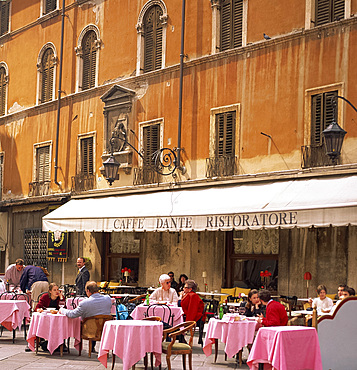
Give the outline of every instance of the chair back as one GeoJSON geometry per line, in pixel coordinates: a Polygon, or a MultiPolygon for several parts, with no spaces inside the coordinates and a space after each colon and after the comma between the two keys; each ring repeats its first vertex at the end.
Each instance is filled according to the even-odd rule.
{"type": "Polygon", "coordinates": [[[174,315],[171,310],[171,309],[168,305],[164,304],[153,304],[149,305],[145,314],[143,315],[146,317],[155,316],[160,316],[164,325],[164,329],[168,328],[173,326],[174,315]]]}
{"type": "Polygon", "coordinates": [[[14,292],[4,292],[0,294],[0,299],[3,300],[11,300],[16,299],[15,296],[16,298],[16,293],[14,292]]]}
{"type": "Polygon", "coordinates": [[[77,297],[73,298],[73,299],[71,304],[73,309],[77,308],[80,302],[83,298],[84,297],[77,297]]]}
{"type": "Polygon", "coordinates": [[[204,313],[208,319],[208,320],[213,317],[218,313],[219,302],[217,300],[211,299],[203,299],[204,304],[205,302],[204,313]]]}
{"type": "Polygon", "coordinates": [[[103,328],[105,322],[113,319],[111,315],[98,315],[90,317],[84,319],[81,323],[81,338],[84,339],[89,340],[100,341],[103,328]]]}
{"type": "Polygon", "coordinates": [[[149,316],[151,317],[146,317],[141,319],[141,320],[152,321],[160,321],[160,322],[162,321],[161,317],[155,316],[149,316]]]}
{"type": "Polygon", "coordinates": [[[179,335],[184,334],[190,331],[190,338],[188,343],[187,343],[192,349],[194,331],[195,331],[196,322],[194,321],[187,321],[180,324],[179,324],[172,328],[167,329],[163,331],[163,339],[165,339],[167,334],[171,339],[173,339],[169,346],[173,347],[172,346],[179,335]]]}
{"type": "Polygon", "coordinates": [[[18,293],[16,294],[14,299],[17,300],[26,300],[29,305],[30,303],[30,299],[29,295],[28,295],[24,293],[18,293]]]}

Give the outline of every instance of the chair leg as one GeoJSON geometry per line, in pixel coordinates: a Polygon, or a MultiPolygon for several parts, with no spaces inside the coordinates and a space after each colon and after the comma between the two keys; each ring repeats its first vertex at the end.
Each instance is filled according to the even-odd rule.
{"type": "Polygon", "coordinates": [[[78,356],[81,356],[83,342],[82,338],[79,344],[79,352],[78,356]]]}
{"type": "Polygon", "coordinates": [[[68,338],[67,341],[67,349],[69,355],[70,353],[70,338],[68,338]]]}
{"type": "Polygon", "coordinates": [[[114,368],[115,360],[115,355],[113,351],[112,356],[112,365],[111,370],[115,369],[114,368]]]}
{"type": "Polygon", "coordinates": [[[148,362],[148,355],[149,354],[145,353],[144,360],[144,364],[145,370],[147,370],[148,362]]]}
{"type": "Polygon", "coordinates": [[[183,370],[186,370],[186,356],[184,353],[182,356],[183,366],[183,370]]]}
{"type": "Polygon", "coordinates": [[[154,355],[151,351],[150,355],[151,367],[151,369],[154,369],[154,360],[153,359],[154,355]]]}
{"type": "Polygon", "coordinates": [[[13,331],[13,341],[12,339],[13,343],[15,343],[15,339],[16,335],[15,332],[15,328],[13,331]]]}
{"type": "Polygon", "coordinates": [[[60,346],[60,356],[63,357],[63,342],[60,346]]]}
{"type": "Polygon", "coordinates": [[[239,364],[240,368],[242,365],[242,357],[243,349],[241,349],[238,354],[239,364]]]}
{"type": "Polygon", "coordinates": [[[93,340],[89,339],[89,359],[91,357],[92,347],[92,341],[93,340]]]}
{"type": "Polygon", "coordinates": [[[171,370],[171,367],[170,356],[166,356],[166,358],[167,366],[168,370],[171,370]]]}
{"type": "Polygon", "coordinates": [[[214,362],[216,362],[218,354],[218,339],[215,339],[215,357],[214,362]]]}
{"type": "Polygon", "coordinates": [[[192,354],[191,352],[188,356],[189,362],[189,370],[192,370],[192,354]]]}
{"type": "Polygon", "coordinates": [[[26,327],[26,319],[25,317],[23,321],[24,331],[24,338],[26,341],[27,336],[26,327]]]}
{"type": "Polygon", "coordinates": [[[36,336],[35,344],[36,348],[36,355],[38,352],[39,345],[40,339],[40,338],[36,336]]]}

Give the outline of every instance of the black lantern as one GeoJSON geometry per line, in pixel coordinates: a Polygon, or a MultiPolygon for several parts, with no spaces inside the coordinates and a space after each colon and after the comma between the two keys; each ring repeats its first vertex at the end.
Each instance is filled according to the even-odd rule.
{"type": "Polygon", "coordinates": [[[337,163],[336,162],[337,157],[341,154],[341,150],[344,138],[346,131],[341,128],[334,119],[331,124],[322,132],[324,139],[326,154],[331,158],[333,163],[337,163]]]}
{"type": "Polygon", "coordinates": [[[119,166],[120,168],[120,163],[118,163],[115,159],[115,158],[112,153],[111,156],[105,161],[103,163],[105,174],[105,178],[109,183],[110,187],[117,177],[119,166]]]}

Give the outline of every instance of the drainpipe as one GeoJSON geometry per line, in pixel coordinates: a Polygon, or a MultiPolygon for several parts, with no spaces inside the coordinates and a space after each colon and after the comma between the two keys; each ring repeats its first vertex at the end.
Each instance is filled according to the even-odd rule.
{"type": "Polygon", "coordinates": [[[56,185],[60,185],[61,184],[57,181],[58,161],[58,153],[59,131],[60,116],[61,104],[61,95],[62,89],[61,91],[62,81],[62,68],[63,62],[62,64],[63,56],[63,49],[64,29],[65,7],[65,0],[63,0],[62,6],[62,10],[61,17],[62,15],[61,28],[61,36],[60,53],[59,70],[59,74],[58,97],[57,116],[56,139],[56,146],[54,164],[54,168],[55,172],[54,177],[54,181],[56,185]]]}
{"type": "Polygon", "coordinates": [[[180,64],[180,75],[179,80],[180,78],[179,91],[179,106],[178,129],[178,133],[177,156],[177,162],[176,164],[179,169],[181,168],[180,153],[181,155],[181,133],[182,111],[182,102],[183,80],[183,72],[184,50],[184,45],[185,23],[185,8],[186,0],[182,0],[182,13],[181,36],[181,41],[180,64]]]}

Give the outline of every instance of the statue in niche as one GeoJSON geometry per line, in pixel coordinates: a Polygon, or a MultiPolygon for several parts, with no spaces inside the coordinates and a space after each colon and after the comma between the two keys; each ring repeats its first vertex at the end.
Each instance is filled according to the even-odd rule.
{"type": "Polygon", "coordinates": [[[127,143],[127,117],[126,115],[122,118],[119,116],[114,126],[111,137],[110,142],[112,146],[113,150],[113,152],[119,152],[125,150],[125,147],[127,143]]]}

